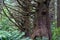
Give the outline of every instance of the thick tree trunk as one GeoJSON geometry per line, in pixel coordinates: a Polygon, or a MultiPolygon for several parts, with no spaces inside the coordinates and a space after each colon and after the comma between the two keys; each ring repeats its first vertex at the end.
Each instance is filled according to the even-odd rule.
{"type": "Polygon", "coordinates": [[[36,20],[35,24],[36,22],[36,27],[35,27],[32,35],[32,39],[34,40],[34,37],[39,36],[39,37],[43,37],[44,36],[49,38],[49,40],[53,40],[50,38],[52,37],[51,34],[50,24],[49,11],[49,5],[47,4],[39,4],[37,8],[38,10],[36,16],[36,20]]]}

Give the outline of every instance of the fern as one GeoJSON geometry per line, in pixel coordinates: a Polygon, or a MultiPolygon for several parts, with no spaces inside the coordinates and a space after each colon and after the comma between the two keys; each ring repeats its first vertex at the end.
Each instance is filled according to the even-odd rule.
{"type": "Polygon", "coordinates": [[[4,16],[2,18],[2,22],[0,19],[0,39],[3,40],[32,40],[28,37],[24,37],[25,33],[26,32],[20,32],[17,27],[13,26],[10,25],[14,25],[4,16]]]}

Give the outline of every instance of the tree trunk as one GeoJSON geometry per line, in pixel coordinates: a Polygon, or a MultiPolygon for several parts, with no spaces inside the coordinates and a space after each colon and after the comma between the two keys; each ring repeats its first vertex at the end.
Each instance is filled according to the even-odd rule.
{"type": "MultiPolygon", "coordinates": [[[[36,21],[35,24],[36,22],[36,27],[35,27],[32,35],[32,39],[34,40],[34,37],[38,36],[41,37],[46,36],[44,37],[49,37],[49,40],[53,40],[50,38],[52,37],[51,34],[50,24],[49,11],[49,5],[47,4],[42,4],[44,3],[40,4],[39,4],[37,8],[38,10],[36,15],[35,13],[36,17],[36,21]]],[[[46,0],[46,2],[47,2],[47,1],[46,0]]],[[[48,1],[48,3],[49,3],[49,2],[48,1]]]]}

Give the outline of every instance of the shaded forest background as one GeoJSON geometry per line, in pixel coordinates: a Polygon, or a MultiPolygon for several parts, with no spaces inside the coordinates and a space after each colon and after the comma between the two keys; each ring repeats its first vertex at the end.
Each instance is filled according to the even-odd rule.
{"type": "MultiPolygon", "coordinates": [[[[20,23],[23,23],[23,21],[22,20],[20,20],[21,18],[18,17],[21,16],[20,11],[24,11],[20,9],[20,5],[17,2],[16,0],[12,0],[12,1],[11,0],[6,0],[4,2],[6,4],[6,6],[4,5],[2,0],[0,1],[0,38],[1,40],[31,40],[30,37],[25,37],[25,32],[21,32],[18,27],[16,27],[17,25],[15,25],[15,20],[10,16],[10,14],[9,14],[11,12],[15,18],[17,18],[18,21],[17,23],[20,22],[20,23]],[[7,8],[10,10],[8,11],[7,8]],[[6,8],[6,6],[8,7],[6,8]],[[9,12],[9,11],[11,11],[9,12]],[[7,15],[9,15],[7,16],[7,15]],[[11,18],[9,19],[9,18],[11,18]],[[12,19],[10,20],[10,19],[12,19]],[[11,21],[12,20],[12,22],[11,21]],[[20,21],[19,20],[20,20],[20,21]]],[[[57,27],[57,0],[52,0],[50,1],[50,5],[49,5],[49,16],[51,18],[51,23],[50,23],[51,24],[51,31],[52,31],[52,40],[60,40],[60,28],[57,27]]],[[[45,37],[44,36],[42,40],[48,40],[48,38],[45,37]]],[[[30,17],[30,22],[33,22],[33,18],[30,17]]],[[[42,38],[38,37],[35,40],[40,40],[42,38]]],[[[30,8],[32,10],[32,12],[35,12],[35,10],[32,9],[32,7],[30,8]]],[[[30,26],[33,27],[33,23],[30,23],[30,26]]],[[[32,15],[33,17],[35,17],[32,15]]],[[[33,2],[32,2],[33,3],[33,2]]],[[[25,5],[24,5],[25,6],[25,5]]],[[[35,8],[34,8],[35,9],[35,8]]],[[[23,12],[24,13],[24,12],[23,12]]],[[[33,14],[33,13],[32,13],[33,14]]],[[[23,25],[23,24],[22,24],[23,25]]]]}

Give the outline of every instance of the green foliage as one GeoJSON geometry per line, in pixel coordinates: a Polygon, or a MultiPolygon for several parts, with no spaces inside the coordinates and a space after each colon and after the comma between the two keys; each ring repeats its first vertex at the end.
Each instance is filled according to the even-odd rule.
{"type": "Polygon", "coordinates": [[[11,34],[8,32],[0,30],[0,39],[5,40],[10,40],[7,38],[11,37],[11,34]]]}
{"type": "Polygon", "coordinates": [[[59,37],[60,39],[60,27],[57,27],[57,22],[55,21],[54,20],[51,26],[52,34],[52,40],[60,40],[59,37]]]}
{"type": "MultiPolygon", "coordinates": [[[[3,40],[32,40],[28,37],[24,37],[25,33],[26,32],[20,32],[17,27],[15,27],[13,23],[9,21],[9,20],[5,15],[2,15],[2,19],[0,21],[0,39],[3,40]]],[[[8,12],[4,7],[4,9],[8,16],[8,12]]],[[[1,13],[3,14],[3,12],[1,13]]]]}
{"type": "Polygon", "coordinates": [[[1,21],[0,19],[0,39],[5,40],[32,40],[28,37],[24,37],[25,33],[24,32],[20,32],[17,27],[16,27],[4,16],[3,16],[1,21]]]}
{"type": "Polygon", "coordinates": [[[56,26],[52,32],[52,40],[58,40],[59,39],[60,40],[59,37],[60,39],[60,28],[56,28],[56,26]]]}
{"type": "Polygon", "coordinates": [[[24,40],[22,39],[27,40],[32,40],[28,37],[26,38],[24,37],[25,33],[24,32],[20,32],[17,30],[15,31],[12,32],[12,33],[5,31],[0,31],[0,40],[2,38],[4,40],[24,40]]]}

